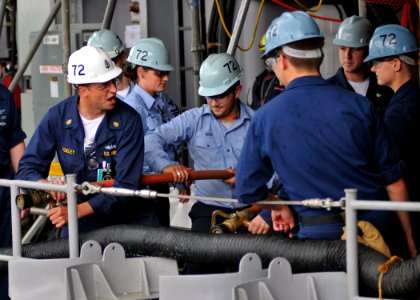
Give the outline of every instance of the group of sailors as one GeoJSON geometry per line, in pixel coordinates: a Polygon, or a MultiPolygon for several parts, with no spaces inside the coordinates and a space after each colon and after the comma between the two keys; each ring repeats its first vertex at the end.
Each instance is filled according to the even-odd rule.
{"type": "MultiPolygon", "coordinates": [[[[127,53],[119,37],[111,31],[104,29],[94,33],[86,46],[72,53],[69,59],[67,81],[74,86],[77,93],[49,109],[37,128],[25,151],[24,138],[11,95],[4,87],[0,87],[0,137],[1,177],[17,179],[64,184],[61,180],[48,180],[49,166],[56,155],[64,174],[77,174],[77,182],[94,182],[112,178],[116,187],[140,190],[141,174],[170,173],[180,193],[189,193],[189,168],[179,162],[182,149],[186,143],[195,170],[226,169],[235,176],[225,180],[203,180],[195,182],[195,195],[206,197],[237,198],[239,203],[199,201],[193,205],[189,214],[193,232],[209,232],[213,210],[219,210],[228,213],[247,208],[255,202],[265,199],[301,200],[311,198],[343,198],[345,188],[356,188],[360,199],[407,201],[419,199],[415,173],[418,169],[419,151],[416,140],[419,135],[418,104],[420,93],[416,76],[418,56],[418,41],[409,30],[399,25],[383,25],[374,30],[367,18],[354,16],[343,21],[333,42],[339,49],[340,68],[335,76],[327,80],[321,78],[320,67],[323,60],[324,37],[318,26],[306,12],[284,12],[272,22],[264,37],[263,59],[274,83],[266,86],[278,89],[273,98],[266,99],[267,91],[256,91],[265,98],[256,102],[257,112],[239,100],[242,89],[241,78],[244,71],[233,56],[225,53],[212,54],[206,58],[200,69],[199,94],[207,100],[205,105],[182,112],[164,89],[174,68],[170,63],[168,50],[159,38],[140,39],[127,53]]],[[[149,200],[98,194],[78,197],[79,231],[87,231],[114,224],[140,224],[154,226],[169,226],[169,199],[149,200]]],[[[250,222],[249,232],[260,234],[275,230],[300,239],[340,239],[343,233],[344,220],[339,210],[317,210],[300,206],[279,205],[265,208],[250,222]]],[[[417,255],[418,225],[408,212],[361,211],[358,219],[369,221],[381,232],[392,253],[408,258],[417,255]]],[[[11,246],[10,201],[8,189],[1,187],[1,247],[11,246]]],[[[60,205],[50,209],[48,215],[52,223],[61,229],[61,237],[67,236],[67,206],[60,205]]],[[[201,266],[186,264],[185,271],[190,274],[217,272],[219,266],[201,266]]],[[[147,187],[165,193],[169,191],[167,183],[147,187]]],[[[55,201],[62,202],[67,196],[61,192],[50,192],[55,201]]]]}

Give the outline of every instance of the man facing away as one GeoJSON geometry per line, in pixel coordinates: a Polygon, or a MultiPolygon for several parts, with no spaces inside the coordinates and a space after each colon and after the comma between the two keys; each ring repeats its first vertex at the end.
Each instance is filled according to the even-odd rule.
{"type": "MultiPolygon", "coordinates": [[[[402,165],[395,145],[391,140],[382,119],[371,104],[365,97],[327,83],[320,75],[319,67],[323,58],[323,37],[317,25],[308,14],[299,11],[290,13],[286,12],[272,22],[267,32],[266,51],[267,62],[272,64],[274,72],[279,79],[286,87],[285,91],[275,99],[258,110],[250,126],[239,160],[236,175],[236,187],[237,195],[241,202],[252,203],[267,197],[268,190],[265,184],[275,170],[283,184],[280,194],[281,198],[287,200],[302,200],[312,198],[326,198],[341,199],[344,195],[344,188],[354,188],[358,190],[358,199],[389,199],[393,201],[407,201],[408,197],[405,183],[402,177],[402,165]]],[[[287,231],[298,223],[300,227],[296,234],[299,239],[341,239],[343,223],[340,210],[334,209],[330,211],[299,206],[292,207],[299,217],[295,221],[290,206],[277,206],[272,212],[274,230],[287,231]]],[[[390,212],[379,211],[359,212],[359,219],[370,221],[379,229],[393,252],[399,252],[401,246],[407,245],[411,255],[416,255],[416,248],[413,241],[409,214],[405,212],[398,212],[399,222],[392,222],[394,214],[390,212]],[[396,225],[402,225],[403,234],[395,233],[396,225]]]]}

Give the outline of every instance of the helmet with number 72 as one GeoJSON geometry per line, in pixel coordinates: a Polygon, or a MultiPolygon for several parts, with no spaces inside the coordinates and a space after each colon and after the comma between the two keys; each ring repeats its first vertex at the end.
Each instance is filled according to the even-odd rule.
{"type": "Polygon", "coordinates": [[[369,44],[369,54],[364,61],[366,62],[372,60],[387,57],[400,55],[418,51],[419,49],[418,42],[413,34],[406,28],[400,25],[391,24],[389,25],[384,25],[377,28],[374,32],[369,44]]]}
{"type": "Polygon", "coordinates": [[[174,69],[170,64],[169,53],[163,42],[159,39],[155,38],[147,38],[139,40],[131,49],[128,56],[127,61],[132,64],[151,68],[162,71],[173,71],[174,69]]]}
{"type": "Polygon", "coordinates": [[[121,75],[122,69],[116,66],[107,53],[102,50],[102,49],[91,46],[85,46],[80,49],[72,53],[70,57],[69,56],[67,81],[72,84],[79,84],[100,83],[107,82],[121,75]]]}
{"type": "Polygon", "coordinates": [[[205,97],[208,96],[214,96],[222,94],[237,82],[239,81],[242,75],[242,71],[239,65],[231,55],[224,53],[217,54],[212,54],[205,59],[200,68],[200,78],[198,94],[205,97]]]}
{"type": "Polygon", "coordinates": [[[273,20],[266,32],[266,36],[265,51],[261,58],[266,58],[270,53],[276,49],[288,44],[309,39],[323,39],[323,35],[315,21],[306,13],[301,11],[296,11],[292,12],[285,12],[279,17],[273,20]]]}

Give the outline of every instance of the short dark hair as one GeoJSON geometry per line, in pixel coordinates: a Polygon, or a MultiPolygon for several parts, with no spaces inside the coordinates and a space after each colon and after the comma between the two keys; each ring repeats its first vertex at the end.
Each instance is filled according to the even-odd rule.
{"type": "Polygon", "coordinates": [[[324,45],[324,39],[308,39],[310,40],[305,40],[292,43],[287,45],[288,47],[299,50],[313,50],[320,49],[322,53],[321,57],[317,58],[299,58],[293,57],[288,55],[283,52],[282,47],[277,50],[276,56],[280,55],[280,54],[286,57],[294,67],[313,70],[314,69],[319,70],[321,64],[323,60],[324,54],[322,48],[324,45]]]}

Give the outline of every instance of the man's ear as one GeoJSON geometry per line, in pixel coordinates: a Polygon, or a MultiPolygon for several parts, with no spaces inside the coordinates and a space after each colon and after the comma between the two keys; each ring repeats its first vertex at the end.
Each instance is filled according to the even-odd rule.
{"type": "Polygon", "coordinates": [[[77,91],[80,96],[82,96],[87,92],[88,88],[89,87],[85,86],[82,85],[77,87],[77,91]]]}
{"type": "Polygon", "coordinates": [[[238,99],[241,93],[242,89],[242,85],[238,85],[236,89],[235,90],[235,99],[238,99]]]}
{"type": "Polygon", "coordinates": [[[402,65],[402,63],[400,59],[394,59],[393,62],[393,70],[397,72],[401,71],[402,65]]]}
{"type": "Polygon", "coordinates": [[[276,63],[280,66],[280,70],[283,71],[287,69],[288,65],[288,61],[286,57],[287,56],[285,56],[281,54],[277,57],[278,63],[276,63]]]}

